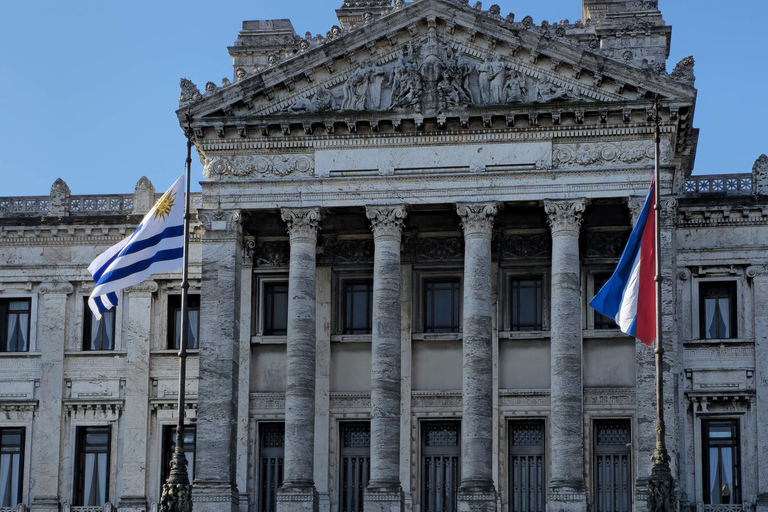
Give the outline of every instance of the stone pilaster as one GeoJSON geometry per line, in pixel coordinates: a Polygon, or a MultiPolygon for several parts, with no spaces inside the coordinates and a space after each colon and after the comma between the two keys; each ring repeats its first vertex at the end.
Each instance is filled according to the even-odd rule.
{"type": "Polygon", "coordinates": [[[749,267],[746,275],[754,275],[752,280],[754,293],[755,317],[755,357],[756,365],[755,369],[756,405],[755,409],[757,418],[757,495],[756,512],[768,512],[768,437],[765,433],[768,423],[768,371],[763,363],[768,360],[768,270],[764,267],[749,267]]]}
{"type": "MultiPolygon", "coordinates": [[[[249,440],[250,422],[249,407],[250,385],[240,385],[238,390],[237,419],[238,417],[237,436],[238,449],[237,454],[236,481],[239,492],[240,512],[248,512],[249,500],[248,472],[249,458],[253,452],[253,448],[249,449],[250,444],[249,440]]],[[[240,314],[241,326],[239,356],[239,365],[240,383],[250,383],[251,343],[251,300],[242,300],[240,314]]],[[[253,259],[256,242],[254,236],[244,236],[241,269],[242,297],[253,297],[252,287],[253,277],[253,259]]]]}
{"type": "Polygon", "coordinates": [[[483,203],[479,204],[457,204],[457,212],[461,218],[465,242],[463,297],[463,355],[462,378],[463,401],[462,426],[462,468],[461,483],[458,493],[458,510],[462,512],[490,512],[496,510],[496,491],[493,480],[492,456],[493,444],[493,380],[491,238],[494,219],[498,211],[498,203],[483,203]]]}
{"type": "Polygon", "coordinates": [[[193,504],[195,512],[238,511],[239,497],[236,480],[237,438],[237,405],[239,385],[240,305],[242,250],[243,241],[240,222],[240,212],[216,210],[197,210],[204,229],[202,244],[202,281],[200,305],[200,339],[197,437],[205,442],[197,443],[195,480],[193,484],[193,504]]]}
{"type": "Polygon", "coordinates": [[[400,297],[401,285],[401,234],[406,211],[404,206],[366,207],[366,215],[371,221],[374,239],[373,326],[372,330],[371,417],[371,463],[370,482],[365,493],[365,512],[403,512],[404,498],[399,476],[400,448],[401,333],[400,297]]]}
{"type": "Polygon", "coordinates": [[[316,247],[318,226],[321,216],[318,208],[295,208],[281,210],[282,218],[286,222],[290,241],[289,291],[286,360],[285,429],[284,482],[277,495],[277,512],[289,512],[318,511],[320,500],[313,481],[314,455],[316,341],[315,331],[316,319],[316,247]]]}
{"type": "Polygon", "coordinates": [[[67,296],[73,292],[73,286],[69,283],[54,283],[42,283],[38,288],[38,313],[37,350],[41,355],[41,365],[39,395],[39,406],[35,416],[36,427],[32,438],[30,497],[32,511],[47,512],[59,512],[59,468],[61,457],[60,429],[51,427],[60,425],[62,420],[63,365],[66,331],[67,296]]]}
{"type": "Polygon", "coordinates": [[[584,199],[545,201],[545,208],[552,235],[551,302],[551,462],[551,478],[548,490],[547,510],[573,512],[586,510],[586,497],[584,479],[583,424],[582,333],[582,323],[579,248],[579,231],[586,203],[584,199]]]}
{"type": "Polygon", "coordinates": [[[152,294],[158,290],[158,284],[153,281],[147,281],[126,290],[127,299],[124,303],[124,334],[123,343],[127,356],[125,396],[125,414],[123,420],[122,464],[119,474],[120,495],[117,508],[122,512],[143,512],[147,510],[146,468],[147,434],[149,422],[147,397],[149,396],[149,364],[152,294]]]}

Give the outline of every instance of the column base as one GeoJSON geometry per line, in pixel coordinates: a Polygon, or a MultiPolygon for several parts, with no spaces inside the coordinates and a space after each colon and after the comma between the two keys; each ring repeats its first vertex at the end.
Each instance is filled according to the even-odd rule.
{"type": "Polygon", "coordinates": [[[369,487],[365,489],[364,500],[364,507],[366,512],[404,512],[404,494],[401,487],[398,485],[396,486],[369,487]]]}
{"type": "Polygon", "coordinates": [[[313,484],[308,487],[287,487],[285,486],[278,488],[276,500],[276,512],[319,512],[319,495],[313,484]]]}
{"type": "Polygon", "coordinates": [[[117,508],[119,512],[147,512],[147,499],[143,496],[122,496],[119,501],[117,508]]]}
{"type": "Polygon", "coordinates": [[[64,507],[61,507],[58,497],[36,497],[31,503],[29,509],[30,511],[39,512],[58,512],[64,507]]]}
{"type": "Polygon", "coordinates": [[[229,482],[212,480],[202,480],[196,479],[192,489],[192,499],[194,512],[225,512],[223,511],[235,512],[239,512],[239,494],[237,488],[229,482]]]}
{"type": "Polygon", "coordinates": [[[496,492],[493,485],[463,485],[458,489],[457,496],[457,512],[496,512],[496,492]]]}
{"type": "Polygon", "coordinates": [[[586,492],[584,488],[583,482],[562,482],[551,485],[548,490],[546,507],[548,512],[587,512],[587,501],[586,492]]]}

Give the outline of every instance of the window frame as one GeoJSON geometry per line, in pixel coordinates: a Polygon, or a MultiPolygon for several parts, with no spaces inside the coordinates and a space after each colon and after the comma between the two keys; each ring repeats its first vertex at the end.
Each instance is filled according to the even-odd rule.
{"type": "Polygon", "coordinates": [[[600,289],[597,285],[597,276],[607,276],[609,279],[616,267],[606,268],[599,268],[593,268],[588,271],[587,278],[587,282],[586,307],[587,316],[586,321],[586,329],[592,332],[595,337],[599,337],[601,333],[607,336],[614,336],[620,329],[615,322],[613,327],[597,327],[598,323],[597,320],[599,316],[602,316],[610,321],[611,319],[603,315],[590,307],[589,303],[600,289]]]}
{"type": "MultiPolygon", "coordinates": [[[[167,294],[166,308],[167,312],[166,317],[166,330],[165,349],[176,351],[180,350],[180,343],[176,346],[176,314],[182,310],[181,294],[167,294]]],[[[197,311],[196,340],[197,343],[195,347],[188,346],[186,350],[195,351],[199,350],[200,342],[199,333],[200,335],[200,293],[188,293],[188,312],[197,311]],[[196,306],[192,304],[196,302],[196,306]]]]}
{"type": "MultiPolygon", "coordinates": [[[[93,313],[88,305],[88,296],[83,296],[83,314],[82,337],[82,341],[80,349],[83,351],[92,352],[107,351],[112,352],[116,350],[117,342],[116,343],[117,323],[117,308],[113,307],[103,314],[112,314],[112,334],[111,332],[112,347],[107,349],[103,348],[92,349],[87,347],[91,338],[93,318],[93,313]]],[[[99,320],[100,331],[104,331],[103,320],[99,320]]],[[[101,337],[102,342],[101,346],[103,347],[103,334],[101,337]]]]}
{"type": "MultiPolygon", "coordinates": [[[[0,427],[0,451],[2,448],[2,437],[5,431],[9,431],[16,430],[20,431],[20,441],[18,447],[19,462],[18,477],[18,486],[17,495],[15,498],[15,504],[12,499],[7,506],[9,506],[15,509],[19,503],[24,503],[24,497],[25,467],[26,445],[26,426],[14,425],[8,425],[0,427]]],[[[6,506],[0,501],[0,508],[5,507],[6,506]]]]}
{"type": "Polygon", "coordinates": [[[255,495],[256,493],[256,506],[258,511],[273,512],[271,492],[263,489],[265,484],[269,485],[271,482],[264,482],[267,477],[263,472],[264,459],[277,458],[276,464],[276,468],[278,472],[276,489],[282,484],[284,476],[285,436],[285,422],[277,420],[264,420],[256,423],[256,430],[258,438],[255,452],[257,472],[255,495]],[[282,425],[283,437],[282,446],[264,447],[265,431],[270,428],[279,428],[278,425],[282,425]],[[265,504],[264,502],[265,497],[269,499],[271,503],[265,504]],[[282,448],[282,454],[279,453],[282,448]]]}
{"type": "Polygon", "coordinates": [[[96,424],[92,425],[75,425],[73,470],[72,477],[72,503],[76,506],[93,506],[100,507],[110,502],[110,491],[112,475],[111,476],[112,469],[111,465],[112,461],[112,447],[113,437],[111,424],[96,424]],[[85,486],[84,457],[87,452],[83,451],[83,446],[87,433],[91,429],[107,429],[107,440],[105,452],[97,452],[100,453],[106,453],[106,465],[105,500],[103,504],[99,505],[85,505],[84,486],[85,486]]]}
{"type": "Polygon", "coordinates": [[[331,279],[331,289],[332,327],[331,342],[372,342],[373,314],[373,290],[374,282],[372,270],[369,266],[362,268],[346,268],[340,271],[333,271],[331,279]],[[346,305],[345,288],[347,284],[358,283],[370,281],[371,285],[370,305],[371,311],[371,333],[363,334],[353,334],[344,332],[345,313],[346,305]]]}
{"type": "Polygon", "coordinates": [[[628,505],[627,510],[631,511],[634,507],[634,489],[635,483],[634,466],[635,462],[634,457],[634,427],[632,418],[624,417],[592,417],[591,422],[592,429],[591,437],[592,472],[591,477],[592,482],[591,487],[592,495],[592,509],[598,512],[598,491],[600,483],[598,468],[598,458],[602,456],[627,456],[627,468],[628,474],[627,478],[628,488],[627,493],[628,505]],[[606,424],[611,422],[616,423],[621,422],[625,424],[629,441],[629,446],[622,444],[599,444],[599,437],[598,435],[600,424],[606,424]],[[621,447],[621,453],[618,448],[613,447],[621,447]]]}
{"type": "Polygon", "coordinates": [[[0,297],[0,353],[27,353],[32,351],[32,342],[33,308],[34,304],[32,298],[27,296],[19,297],[0,297]],[[22,311],[26,311],[27,316],[26,335],[26,350],[8,350],[9,342],[7,335],[8,319],[12,311],[16,311],[18,315],[22,311]],[[9,310],[10,302],[25,301],[29,307],[25,310],[9,310]]]}
{"type": "Polygon", "coordinates": [[[709,479],[709,452],[711,439],[709,435],[709,426],[713,423],[729,423],[732,430],[732,437],[729,439],[732,443],[736,457],[732,457],[732,468],[735,470],[734,481],[739,482],[733,486],[732,491],[736,489],[736,492],[731,494],[733,504],[741,504],[743,491],[742,468],[742,441],[741,431],[742,423],[740,418],[724,417],[715,416],[715,417],[702,418],[700,423],[701,433],[701,471],[702,499],[705,504],[711,504],[712,499],[711,492],[708,485],[709,479]]]}
{"type": "MultiPolygon", "coordinates": [[[[170,465],[175,448],[176,424],[163,424],[161,427],[161,439],[162,453],[160,473],[160,486],[161,490],[170,472],[170,465]]],[[[190,430],[194,430],[193,442],[191,450],[186,449],[187,443],[184,443],[185,447],[183,451],[189,464],[189,458],[188,454],[192,452],[193,458],[192,463],[188,465],[188,474],[191,484],[193,481],[195,473],[196,455],[196,446],[197,436],[196,425],[190,424],[184,424],[184,431],[185,436],[190,430]]]]}
{"type": "Polygon", "coordinates": [[[695,326],[697,333],[696,339],[706,342],[716,342],[724,340],[738,340],[742,330],[739,324],[739,316],[740,291],[739,280],[735,279],[726,279],[713,278],[709,279],[698,279],[695,288],[697,295],[694,305],[698,317],[695,326]],[[706,302],[708,295],[703,292],[706,287],[715,285],[720,286],[726,286],[729,290],[728,296],[729,300],[729,323],[730,336],[725,338],[717,337],[710,338],[706,337],[706,302]]]}
{"type": "Polygon", "coordinates": [[[412,283],[412,340],[463,340],[463,310],[464,276],[463,268],[447,267],[445,268],[414,269],[412,283]],[[441,280],[456,279],[459,283],[458,315],[459,327],[458,332],[427,332],[425,326],[425,291],[424,286],[427,281],[441,280]]]}
{"type": "Polygon", "coordinates": [[[512,268],[499,268],[498,312],[499,338],[504,339],[515,339],[522,338],[527,339],[548,337],[550,328],[551,280],[551,271],[549,267],[537,266],[526,267],[516,266],[512,268]],[[512,325],[511,292],[511,285],[513,280],[537,277],[541,279],[541,330],[513,330],[512,325]]]}
{"type": "Polygon", "coordinates": [[[548,429],[547,420],[543,417],[526,417],[515,416],[506,418],[506,424],[507,428],[506,437],[506,457],[508,462],[506,479],[509,508],[510,511],[514,510],[514,490],[513,485],[514,477],[512,464],[514,456],[540,456],[542,460],[542,471],[541,475],[543,487],[541,509],[544,512],[546,511],[548,476],[549,463],[548,458],[548,429]],[[541,426],[542,440],[541,445],[521,445],[518,449],[513,449],[514,433],[514,424],[536,423],[541,426]]]}
{"type": "Polygon", "coordinates": [[[264,335],[264,323],[265,285],[275,283],[279,283],[283,282],[288,285],[288,274],[283,271],[276,273],[254,273],[251,297],[252,301],[251,318],[251,338],[253,343],[286,343],[287,339],[287,335],[264,335]]]}

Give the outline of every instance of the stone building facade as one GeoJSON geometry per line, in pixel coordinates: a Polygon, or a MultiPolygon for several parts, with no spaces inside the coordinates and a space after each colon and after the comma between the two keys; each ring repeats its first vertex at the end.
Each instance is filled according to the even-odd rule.
{"type": "MultiPolygon", "coordinates": [[[[288,20],[246,21],[231,51],[234,78],[203,89],[183,79],[178,117],[204,164],[203,194],[196,195],[191,247],[191,316],[193,347],[188,366],[185,451],[192,460],[194,510],[203,511],[625,511],[646,509],[645,482],[655,441],[654,354],[587,307],[588,300],[612,271],[642,204],[654,164],[654,95],[660,96],[662,232],[667,439],[680,509],[701,512],[768,511],[768,377],[759,361],[768,360],[768,158],[761,156],[750,174],[692,177],[698,131],[692,127],[696,95],[691,57],[665,72],[671,32],[653,0],[583,0],[584,21],[538,24],[458,0],[345,0],[328,34],[297,36],[288,20]]],[[[154,185],[143,177],[132,195],[78,196],[58,179],[48,196],[0,199],[0,510],[156,511],[175,422],[180,275],[159,275],[126,291],[118,308],[95,323],[84,302],[93,285],[86,267],[98,254],[130,233],[156,198],[154,185]]]]}

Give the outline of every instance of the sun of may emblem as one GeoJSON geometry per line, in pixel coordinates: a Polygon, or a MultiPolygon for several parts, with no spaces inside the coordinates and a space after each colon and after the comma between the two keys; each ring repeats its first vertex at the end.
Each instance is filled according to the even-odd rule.
{"type": "Polygon", "coordinates": [[[159,199],[154,208],[154,217],[157,221],[157,219],[165,220],[170,213],[174,205],[174,201],[175,195],[169,190],[159,199]]]}

